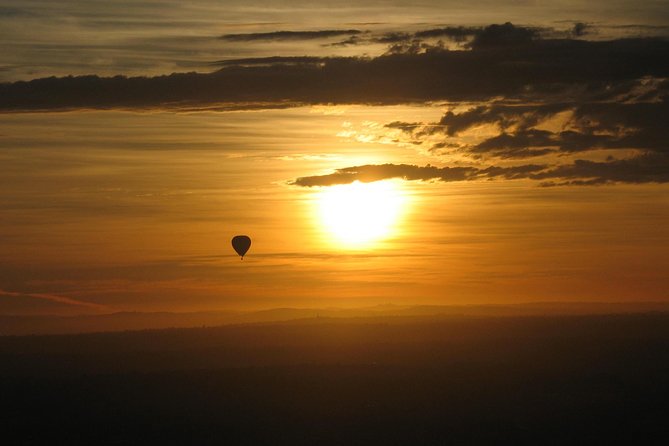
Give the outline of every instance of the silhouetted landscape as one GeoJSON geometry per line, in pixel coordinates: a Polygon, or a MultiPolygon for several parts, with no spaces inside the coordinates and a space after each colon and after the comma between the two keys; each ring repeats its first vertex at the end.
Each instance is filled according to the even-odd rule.
{"type": "Polygon", "coordinates": [[[659,312],[669,312],[669,303],[657,302],[622,303],[556,302],[541,302],[537,303],[495,305],[422,305],[406,306],[390,304],[355,308],[279,308],[255,311],[170,312],[122,312],[94,315],[63,316],[49,315],[0,315],[0,335],[64,334],[89,333],[114,331],[217,326],[221,325],[293,321],[298,319],[325,318],[341,319],[350,318],[409,318],[414,317],[439,319],[444,317],[463,316],[483,317],[488,316],[587,315],[604,314],[659,312]]]}
{"type": "Polygon", "coordinates": [[[278,323],[69,335],[0,337],[2,421],[4,435],[16,439],[12,444],[137,444],[141,443],[188,444],[598,444],[624,441],[629,444],[649,444],[669,434],[666,416],[669,411],[669,313],[653,313],[565,316],[409,316],[361,318],[312,318],[278,323]]]}

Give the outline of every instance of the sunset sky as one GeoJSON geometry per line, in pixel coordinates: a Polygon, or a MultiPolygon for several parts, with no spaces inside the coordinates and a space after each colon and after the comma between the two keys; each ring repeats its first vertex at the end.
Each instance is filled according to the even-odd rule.
{"type": "Polygon", "coordinates": [[[114,1],[0,1],[0,314],[74,314],[125,311],[178,311],[248,310],[283,307],[351,307],[383,304],[418,305],[503,304],[533,302],[669,302],[669,1],[428,0],[414,5],[397,1],[114,1]],[[243,262],[233,251],[229,240],[240,233],[254,240],[243,262]]]}

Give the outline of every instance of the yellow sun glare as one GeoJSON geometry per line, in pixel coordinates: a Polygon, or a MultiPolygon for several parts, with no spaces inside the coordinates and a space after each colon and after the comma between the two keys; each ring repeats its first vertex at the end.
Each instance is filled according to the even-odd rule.
{"type": "Polygon", "coordinates": [[[394,181],[386,181],[367,183],[356,182],[350,184],[327,187],[321,193],[318,201],[322,223],[338,244],[351,247],[363,247],[392,235],[404,203],[405,198],[394,181]]]}

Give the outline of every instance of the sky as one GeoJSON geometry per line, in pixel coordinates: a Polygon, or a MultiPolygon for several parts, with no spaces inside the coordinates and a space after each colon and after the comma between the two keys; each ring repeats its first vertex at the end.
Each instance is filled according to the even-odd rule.
{"type": "Polygon", "coordinates": [[[93,314],[123,311],[210,311],[297,307],[357,307],[375,305],[452,305],[542,302],[669,302],[669,130],[669,1],[428,1],[411,4],[393,1],[319,2],[283,1],[0,1],[0,2],[0,314],[93,314]],[[252,237],[250,252],[241,261],[229,243],[238,233],[252,237]]]}

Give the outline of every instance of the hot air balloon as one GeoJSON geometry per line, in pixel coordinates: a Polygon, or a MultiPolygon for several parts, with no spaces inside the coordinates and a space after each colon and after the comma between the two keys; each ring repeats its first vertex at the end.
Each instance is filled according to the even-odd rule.
{"type": "Polygon", "coordinates": [[[249,249],[251,245],[251,240],[249,236],[243,235],[237,235],[232,238],[231,242],[234,249],[240,256],[243,261],[244,254],[245,255],[249,249]]]}

